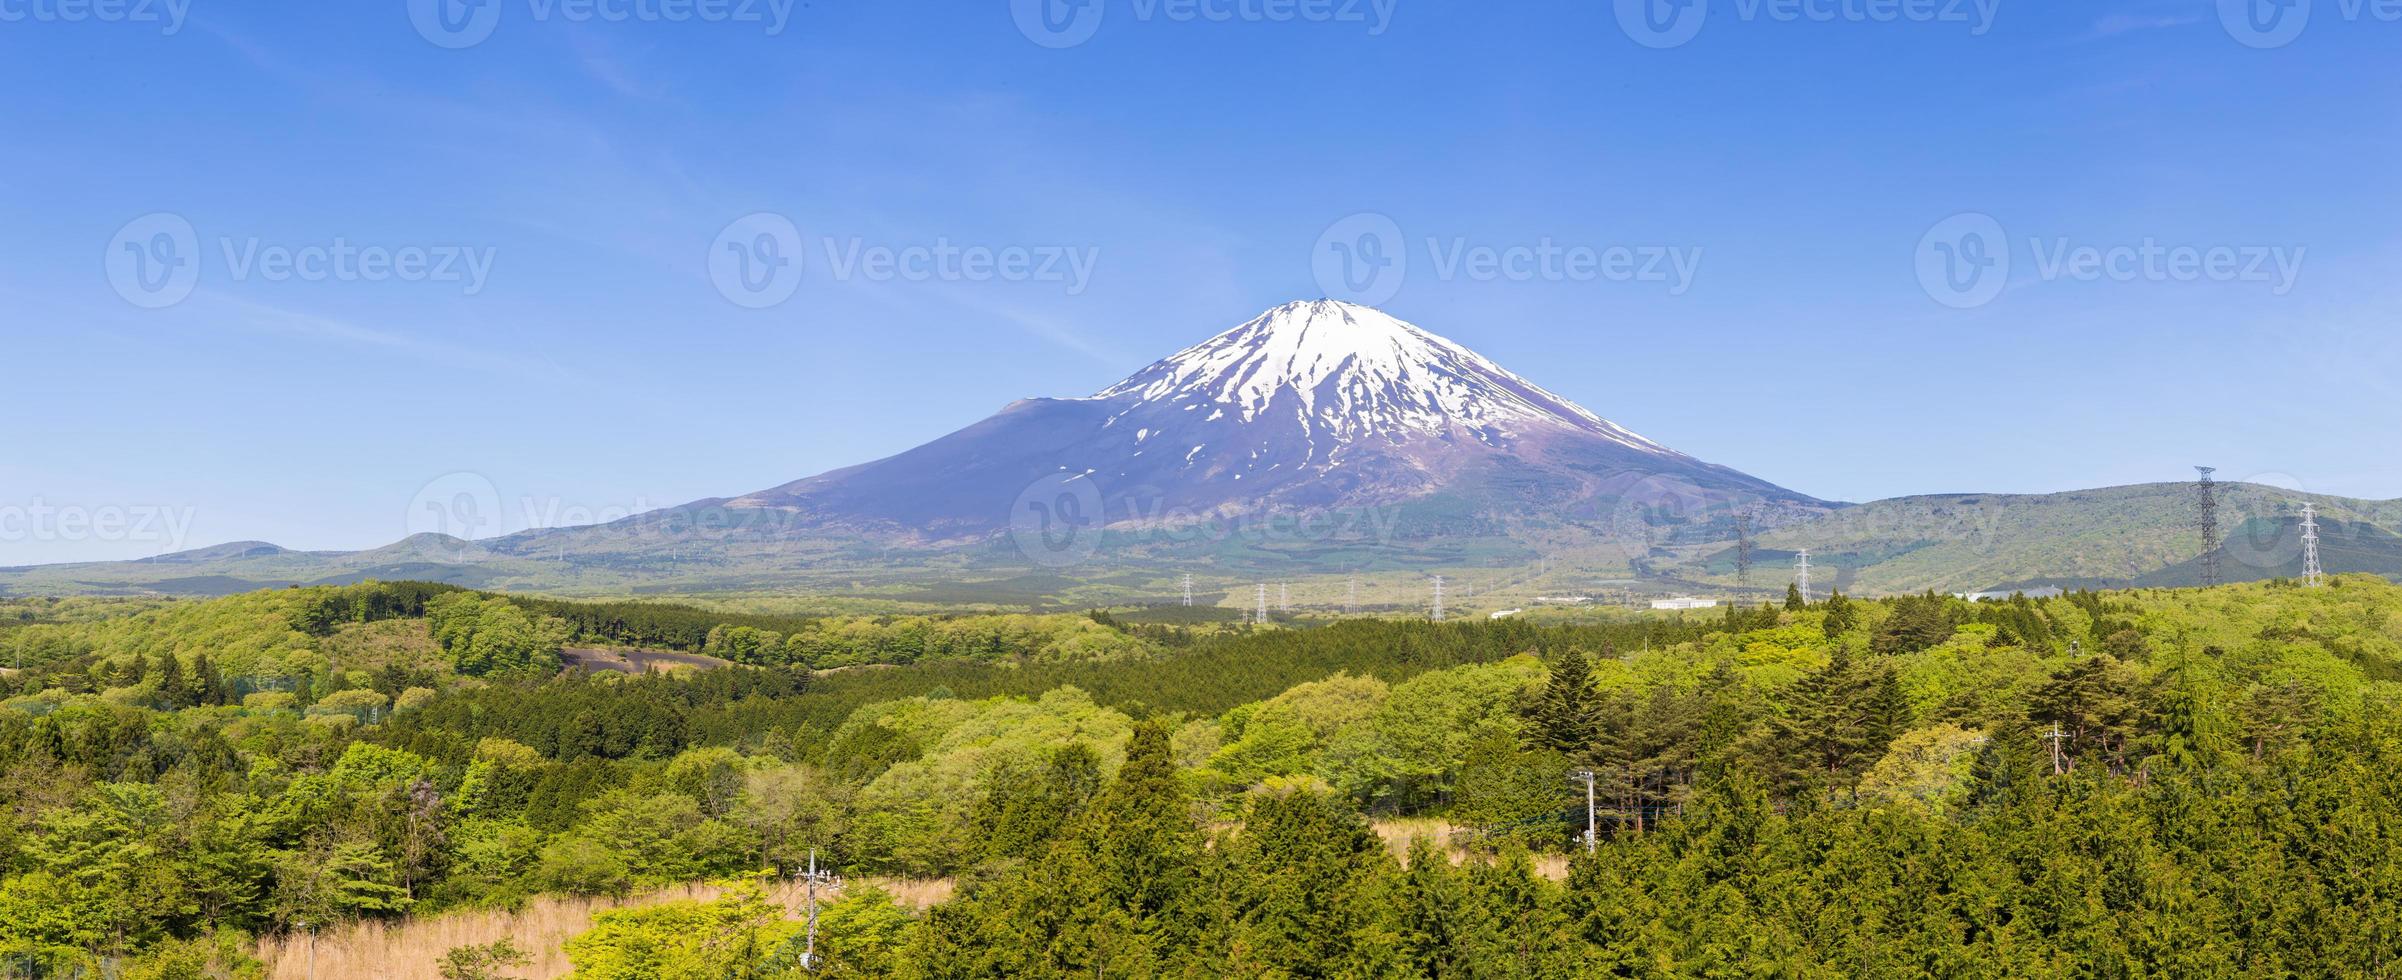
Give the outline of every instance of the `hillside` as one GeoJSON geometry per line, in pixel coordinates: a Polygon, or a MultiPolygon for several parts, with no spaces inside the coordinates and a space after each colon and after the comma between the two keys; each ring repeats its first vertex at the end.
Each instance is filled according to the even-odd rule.
{"type": "MultiPolygon", "coordinates": [[[[1879,501],[1761,534],[1753,560],[1772,585],[1787,581],[1798,549],[1810,548],[1817,584],[1869,595],[1916,591],[1987,591],[2040,586],[2110,588],[2200,584],[2194,486],[2190,484],[2149,484],[2047,495],[1939,495],[1879,501]]],[[[2233,483],[2220,485],[2221,569],[2228,582],[2300,575],[2302,564],[2298,508],[2306,501],[2318,506],[2325,569],[2402,578],[2402,501],[2367,501],[2233,483]]],[[[1735,562],[1733,542],[1724,540],[1679,547],[1662,567],[1680,575],[1731,585],[1735,562]]]]}
{"type": "MultiPolygon", "coordinates": [[[[868,887],[828,902],[819,952],[858,976],[1147,974],[1250,957],[1245,973],[1322,973],[1343,962],[1388,961],[1390,976],[1451,976],[1443,958],[1464,949],[1508,978],[1606,974],[1629,964],[1672,962],[1696,976],[1769,962],[1795,974],[1882,975],[1899,956],[1943,974],[2092,975],[2115,963],[2162,975],[2371,975],[2402,923],[2390,876],[2402,864],[2401,769],[2402,585],[2341,575],[2319,590],[2268,584],[1976,604],[1920,597],[1558,625],[1352,621],[1316,629],[1221,632],[1128,658],[1003,665],[954,659],[815,677],[745,668],[636,678],[331,670],[292,690],[230,700],[216,663],[262,665],[319,633],[403,655],[426,646],[354,633],[415,617],[343,623],[318,613],[424,607],[434,641],[461,634],[442,619],[478,609],[477,634],[509,625],[471,593],[416,589],[279,591],[18,630],[89,630],[95,649],[0,680],[0,946],[48,971],[235,967],[263,948],[288,972],[323,930],[336,957],[376,951],[423,961],[491,938],[489,907],[549,908],[539,960],[634,977],[660,956],[709,976],[798,977],[792,909],[747,884],[583,916],[627,897],[760,873],[787,879],[812,856],[848,877],[954,878],[960,889],[919,913],[868,887]],[[1453,831],[1396,855],[1366,817],[1453,831]],[[1150,908],[1160,938],[1107,953],[1130,908],[1150,908]],[[1597,773],[1592,817],[1573,771],[1597,773]],[[1411,941],[1430,922],[1485,923],[1411,941]],[[416,684],[384,709],[383,684],[416,684]]],[[[832,647],[865,658],[876,633],[832,647]]]]}

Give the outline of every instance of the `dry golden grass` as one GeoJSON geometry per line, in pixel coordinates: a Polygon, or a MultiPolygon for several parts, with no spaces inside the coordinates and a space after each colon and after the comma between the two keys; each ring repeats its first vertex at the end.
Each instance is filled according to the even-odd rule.
{"type": "MultiPolygon", "coordinates": [[[[449,949],[510,939],[533,956],[533,963],[513,972],[530,980],[552,980],[571,972],[562,948],[568,939],[589,929],[596,913],[616,908],[643,906],[678,900],[710,900],[722,893],[716,886],[691,885],[621,900],[556,898],[535,899],[519,912],[473,911],[388,922],[361,922],[317,935],[262,939],[256,954],[268,964],[268,980],[440,980],[439,961],[449,949]]],[[[919,910],[949,898],[954,886],[950,880],[907,880],[874,878],[861,881],[886,888],[899,903],[919,910]]],[[[771,889],[771,895],[799,919],[806,899],[802,888],[788,882],[771,889]]],[[[835,893],[820,892],[821,902],[835,893]]]]}
{"type": "MultiPolygon", "coordinates": [[[[1384,842],[1396,859],[1406,864],[1409,850],[1416,839],[1422,837],[1429,838],[1439,848],[1444,851],[1455,865],[1481,856],[1467,847],[1462,829],[1440,819],[1425,818],[1372,821],[1372,829],[1384,842]]],[[[1534,854],[1533,861],[1536,872],[1554,882],[1567,880],[1569,862],[1567,856],[1550,854],[1534,854]]]]}

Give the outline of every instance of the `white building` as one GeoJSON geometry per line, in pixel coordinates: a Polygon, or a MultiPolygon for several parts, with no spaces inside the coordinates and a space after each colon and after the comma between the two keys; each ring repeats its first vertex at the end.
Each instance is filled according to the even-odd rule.
{"type": "Polygon", "coordinates": [[[1652,600],[1651,607],[1656,610],[1681,610],[1714,608],[1718,606],[1718,600],[1689,597],[1677,597],[1673,598],[1652,600]]]}
{"type": "Polygon", "coordinates": [[[2030,599],[2040,599],[2059,598],[2065,595],[2065,590],[2054,587],[2008,591],[1996,591],[1965,593],[1953,593],[1954,597],[1972,602],[1993,601],[2006,601],[2016,594],[2022,593],[2030,599]]]}

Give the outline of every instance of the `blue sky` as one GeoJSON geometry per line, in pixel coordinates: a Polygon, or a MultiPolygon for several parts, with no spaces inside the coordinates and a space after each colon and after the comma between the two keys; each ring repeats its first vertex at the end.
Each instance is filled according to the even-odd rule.
{"type": "Polygon", "coordinates": [[[1834,500],[1946,491],[2035,492],[2186,477],[2193,462],[2332,494],[2402,497],[2398,400],[2402,29],[2344,0],[2318,0],[2300,33],[2241,36],[2214,2],[2025,3],[2008,0],[1708,0],[1691,36],[1637,35],[1610,4],[1112,0],[1054,11],[1071,36],[1023,30],[1008,1],[863,2],[763,0],[498,0],[464,35],[417,27],[408,1],[280,5],[178,0],[74,19],[82,0],[0,0],[0,357],[0,564],[130,557],[242,538],[309,548],[374,547],[409,532],[412,501],[465,473],[504,501],[491,532],[749,491],[904,449],[1028,396],[1084,394],[1277,303],[1330,294],[1312,259],[1375,214],[1410,258],[1381,304],[1665,444],[1834,500]],[[769,306],[718,286],[766,213],[788,219],[800,259],[769,306]],[[1525,262],[1487,270],[1446,256],[1530,256],[1547,245],[1565,255],[1691,258],[1689,280],[1525,262]],[[188,226],[191,281],[122,277],[188,226]],[[2009,268],[1963,292],[1928,267],[1991,274],[1997,249],[2009,268]],[[993,263],[912,266],[941,247],[993,263]],[[1995,248],[1961,252],[1961,213],[1995,248]],[[387,264],[331,263],[339,248],[370,250],[387,264]],[[93,529],[110,511],[155,530],[93,529]]]}

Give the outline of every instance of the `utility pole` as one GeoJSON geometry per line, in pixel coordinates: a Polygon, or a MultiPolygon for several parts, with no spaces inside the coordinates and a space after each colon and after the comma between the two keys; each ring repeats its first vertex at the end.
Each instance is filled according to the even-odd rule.
{"type": "Polygon", "coordinates": [[[2054,774],[2059,775],[2064,773],[2061,743],[2067,737],[2055,722],[2049,732],[2040,737],[2049,740],[2054,774]]]}
{"type": "Polygon", "coordinates": [[[1433,597],[1432,620],[1436,622],[1442,622],[1445,618],[1443,590],[1444,580],[1442,576],[1436,574],[1433,578],[1433,597]]]}
{"type": "Polygon", "coordinates": [[[818,870],[816,849],[811,848],[808,871],[805,877],[805,886],[807,898],[807,934],[805,950],[802,960],[802,969],[813,971],[816,963],[814,950],[818,919],[817,889],[821,883],[831,885],[837,880],[829,873],[818,870]]]}
{"type": "Polygon", "coordinates": [[[1193,577],[1190,572],[1183,574],[1182,587],[1183,585],[1182,605],[1190,608],[1193,604],[1193,577]]]}
{"type": "Polygon", "coordinates": [[[2199,476],[2197,487],[2199,516],[2198,525],[2202,539],[2201,572],[2204,587],[2214,587],[2221,584],[2218,545],[2217,507],[2215,498],[2214,467],[2196,466],[2199,476]]]}
{"type": "Polygon", "coordinates": [[[1799,550],[1795,584],[1800,594],[1802,601],[1806,604],[1811,601],[1811,591],[1809,553],[1807,547],[1799,550]]]}
{"type": "Polygon", "coordinates": [[[2303,508],[2303,520],[2302,524],[2305,568],[2304,576],[2306,588],[2317,588],[2323,584],[2323,574],[2319,549],[2318,525],[2315,519],[2315,506],[2305,501],[2303,508]]]}
{"type": "Polygon", "coordinates": [[[1591,770],[1577,770],[1572,773],[1572,778],[1583,780],[1587,793],[1587,807],[1588,827],[1585,837],[1589,855],[1594,853],[1597,847],[1596,772],[1591,770]]]}

